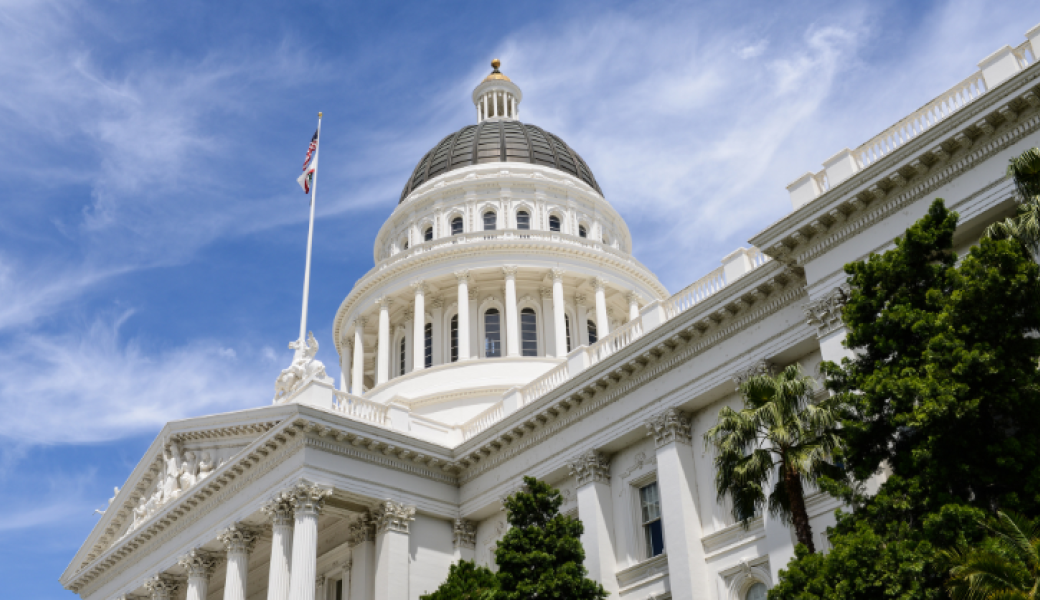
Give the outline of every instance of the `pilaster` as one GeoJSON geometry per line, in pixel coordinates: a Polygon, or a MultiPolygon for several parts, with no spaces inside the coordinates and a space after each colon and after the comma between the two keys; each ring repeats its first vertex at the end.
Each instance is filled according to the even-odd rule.
{"type": "Polygon", "coordinates": [[[567,463],[571,473],[577,480],[576,496],[579,516],[585,529],[580,538],[585,551],[585,565],[588,570],[590,578],[598,582],[615,598],[619,591],[616,575],[616,551],[613,518],[612,497],[610,487],[609,459],[599,450],[591,450],[581,454],[567,463]]]}
{"type": "Polygon", "coordinates": [[[805,314],[808,324],[815,327],[820,346],[822,359],[837,362],[846,357],[850,358],[854,355],[842,345],[846,335],[846,331],[842,316],[842,310],[849,297],[850,290],[846,284],[832,290],[818,299],[807,304],[805,308],[805,314]]]}
{"type": "Polygon", "coordinates": [[[453,537],[454,559],[456,562],[462,560],[472,561],[475,557],[476,537],[476,524],[469,520],[458,518],[454,520],[453,533],[453,537]]]}
{"type": "Polygon", "coordinates": [[[409,524],[414,518],[416,507],[386,499],[373,512],[376,533],[375,552],[375,571],[374,596],[375,600],[409,600],[409,524]]]}

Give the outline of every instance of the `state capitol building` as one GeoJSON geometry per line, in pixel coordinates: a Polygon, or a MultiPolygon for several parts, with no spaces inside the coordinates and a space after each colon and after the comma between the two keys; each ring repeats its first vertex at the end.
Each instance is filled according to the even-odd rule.
{"type": "MultiPolygon", "coordinates": [[[[885,250],[940,197],[961,216],[954,247],[963,253],[990,223],[1015,213],[1015,187],[1004,175],[1008,159],[1040,143],[1040,30],[1037,25],[1021,40],[981,60],[975,73],[856,149],[843,149],[787,186],[793,210],[723,258],[716,269],[673,294],[635,257],[629,228],[602,192],[591,165],[563,139],[522,119],[523,93],[494,61],[493,70],[472,92],[474,122],[446,134],[408,174],[396,208],[375,235],[373,267],[348,290],[334,317],[334,349],[301,344],[271,398],[255,398],[252,409],[170,422],[162,429],[60,578],[63,585],[87,600],[415,600],[441,585],[453,560],[470,559],[494,567],[494,547],[507,528],[502,501],[533,475],[562,490],[564,512],[581,519],[588,574],[621,600],[763,600],[794,553],[794,531],[766,514],[743,528],[717,499],[711,453],[702,440],[723,406],[741,407],[737,384],[747,376],[797,363],[814,375],[820,362],[846,356],[841,315],[845,264],[885,250]],[[341,365],[341,381],[330,379],[319,357],[341,365]]],[[[838,500],[813,490],[806,500],[817,549],[825,551],[838,500]]]]}

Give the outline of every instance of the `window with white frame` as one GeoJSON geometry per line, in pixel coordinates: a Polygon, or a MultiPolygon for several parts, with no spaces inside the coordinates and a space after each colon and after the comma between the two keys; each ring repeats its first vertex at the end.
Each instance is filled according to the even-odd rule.
{"type": "Polygon", "coordinates": [[[451,222],[451,235],[459,235],[463,233],[463,221],[462,217],[455,217],[451,222]]]}
{"type": "Polygon", "coordinates": [[[432,241],[433,237],[433,231],[432,227],[428,227],[424,230],[423,237],[424,242],[432,241]]]}
{"type": "Polygon", "coordinates": [[[458,314],[452,316],[450,323],[450,362],[457,362],[459,357],[458,350],[458,314]]]}
{"type": "Polygon", "coordinates": [[[533,357],[538,355],[537,335],[537,319],[535,311],[531,308],[524,308],[521,312],[521,334],[522,356],[531,356],[533,357]]]}
{"type": "Polygon", "coordinates": [[[664,540],[658,486],[656,481],[639,488],[640,512],[645,545],[648,558],[660,555],[664,550],[664,540]]]}
{"type": "Polygon", "coordinates": [[[558,215],[550,215],[549,220],[549,227],[550,231],[557,232],[561,232],[561,221],[558,215]]]}
{"type": "Polygon", "coordinates": [[[432,351],[433,347],[432,338],[433,338],[432,331],[432,323],[426,323],[424,327],[424,341],[425,345],[424,350],[424,363],[426,368],[432,367],[432,351]]]}
{"type": "Polygon", "coordinates": [[[516,216],[517,224],[517,229],[522,230],[530,230],[530,216],[528,212],[522,210],[517,212],[516,216]]]}
{"type": "Polygon", "coordinates": [[[485,231],[493,230],[497,229],[497,216],[496,212],[492,211],[488,211],[483,214],[483,227],[485,231]]]}
{"type": "Polygon", "coordinates": [[[595,322],[591,320],[588,320],[587,323],[588,336],[590,345],[596,343],[598,339],[597,330],[595,322]]]}
{"type": "Polygon", "coordinates": [[[572,349],[570,320],[568,315],[564,314],[565,328],[565,335],[567,352],[570,353],[572,349]]]}
{"type": "Polygon", "coordinates": [[[486,358],[501,357],[501,331],[500,314],[497,308],[490,308],[484,314],[484,353],[486,358]]]}
{"type": "Polygon", "coordinates": [[[579,225],[578,231],[579,237],[583,238],[587,238],[588,236],[587,228],[583,225],[579,225]]]}
{"type": "Polygon", "coordinates": [[[404,375],[406,372],[406,338],[402,337],[400,341],[399,348],[399,375],[404,375]]]}
{"type": "Polygon", "coordinates": [[[744,600],[766,600],[767,596],[767,589],[765,584],[761,582],[756,582],[750,587],[749,587],[744,596],[744,600]]]}

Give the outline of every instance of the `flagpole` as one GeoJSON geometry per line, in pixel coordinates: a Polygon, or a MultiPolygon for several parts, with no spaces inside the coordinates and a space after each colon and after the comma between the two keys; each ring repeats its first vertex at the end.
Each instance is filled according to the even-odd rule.
{"type": "MultiPolygon", "coordinates": [[[[302,311],[299,340],[301,344],[306,344],[306,331],[308,311],[309,285],[311,265],[313,233],[314,228],[315,206],[315,200],[317,181],[317,169],[315,168],[311,184],[310,218],[309,223],[303,296],[302,311]]],[[[320,130],[322,113],[318,112],[318,138],[315,150],[314,162],[317,161],[320,150],[320,130]]]]}

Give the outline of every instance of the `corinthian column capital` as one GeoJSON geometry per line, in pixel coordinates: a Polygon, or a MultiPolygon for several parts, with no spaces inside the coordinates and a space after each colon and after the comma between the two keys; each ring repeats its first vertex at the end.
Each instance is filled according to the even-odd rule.
{"type": "Polygon", "coordinates": [[[476,524],[469,520],[457,518],[454,523],[453,531],[454,545],[455,548],[460,548],[475,549],[476,531],[476,524]]]}
{"type": "Polygon", "coordinates": [[[326,499],[332,494],[332,489],[318,484],[305,481],[301,481],[287,491],[293,503],[294,512],[298,515],[305,514],[319,516],[323,510],[326,499]]]}
{"type": "Polygon", "coordinates": [[[808,303],[805,308],[805,314],[808,324],[817,328],[817,337],[821,338],[843,327],[842,310],[849,297],[849,289],[847,285],[842,285],[815,301],[808,303]]]}
{"type": "Polygon", "coordinates": [[[590,450],[580,455],[567,463],[570,473],[576,477],[579,488],[589,483],[609,483],[609,468],[610,460],[603,453],[597,450],[590,450]]]}
{"type": "Polygon", "coordinates": [[[165,573],[160,573],[151,578],[147,579],[144,583],[144,587],[148,590],[151,600],[173,600],[176,596],[181,584],[181,578],[165,573]]]}
{"type": "Polygon", "coordinates": [[[217,537],[225,547],[229,554],[249,554],[253,550],[261,532],[258,529],[244,525],[240,523],[235,523],[219,533],[217,537]]]}
{"type": "Polygon", "coordinates": [[[681,410],[670,408],[647,420],[646,425],[649,435],[654,436],[656,448],[659,448],[673,442],[678,442],[686,444],[690,444],[692,440],[691,425],[690,419],[681,410]]]}
{"type": "Polygon", "coordinates": [[[414,516],[416,510],[414,506],[407,505],[390,500],[385,500],[373,512],[377,533],[383,533],[387,531],[395,531],[403,533],[409,533],[409,523],[414,520],[414,516]]]}
{"type": "Polygon", "coordinates": [[[269,518],[275,526],[283,526],[292,524],[293,514],[293,504],[290,498],[284,492],[278,494],[276,497],[266,503],[261,507],[261,511],[269,518]]]}
{"type": "Polygon", "coordinates": [[[201,578],[208,579],[212,574],[218,561],[216,555],[207,551],[200,549],[193,549],[178,559],[178,564],[186,569],[189,580],[195,578],[201,578]]]}

